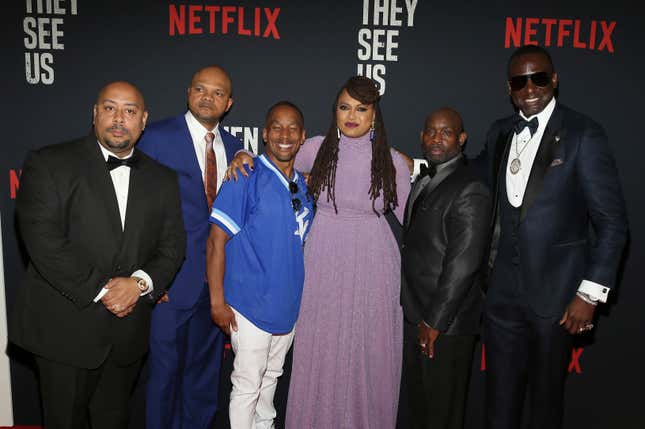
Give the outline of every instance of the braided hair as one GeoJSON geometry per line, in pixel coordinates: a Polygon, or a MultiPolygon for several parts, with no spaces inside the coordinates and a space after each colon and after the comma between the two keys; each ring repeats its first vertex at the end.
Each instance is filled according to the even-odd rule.
{"type": "Polygon", "coordinates": [[[327,200],[332,202],[336,213],[338,213],[335,196],[335,182],[339,148],[339,141],[336,115],[339,99],[343,91],[347,91],[348,95],[364,104],[373,105],[375,110],[374,129],[374,137],[372,146],[371,177],[369,195],[372,200],[372,207],[374,212],[379,215],[375,207],[375,202],[379,197],[382,190],[384,199],[384,211],[392,210],[398,206],[396,187],[396,171],[392,159],[390,149],[387,143],[386,132],[381,111],[379,105],[380,94],[373,80],[362,76],[353,76],[340,88],[333,105],[331,124],[316,156],[311,172],[308,186],[309,191],[316,202],[322,191],[327,188],[327,200]]]}

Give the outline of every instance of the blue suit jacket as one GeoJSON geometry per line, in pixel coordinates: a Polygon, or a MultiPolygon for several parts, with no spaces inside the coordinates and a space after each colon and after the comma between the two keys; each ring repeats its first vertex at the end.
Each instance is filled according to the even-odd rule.
{"type": "MultiPolygon", "coordinates": [[[[617,170],[603,129],[591,119],[560,104],[557,105],[547,125],[530,174],[521,210],[518,237],[522,282],[527,292],[529,304],[538,315],[545,317],[560,315],[573,298],[583,278],[611,288],[614,287],[623,248],[626,242],[628,229],[625,206],[617,170]]],[[[489,182],[494,194],[494,206],[499,213],[499,200],[507,197],[499,192],[501,180],[505,180],[505,163],[513,134],[514,115],[494,122],[488,134],[485,151],[489,182]]],[[[488,293],[488,302],[495,302],[498,288],[504,288],[502,284],[495,284],[495,261],[488,293]]],[[[499,226],[499,216],[493,216],[493,221],[499,226]]]]}
{"type": "MultiPolygon", "coordinates": [[[[186,257],[169,290],[169,304],[177,308],[190,308],[196,304],[205,287],[206,259],[206,243],[210,227],[208,220],[210,209],[207,204],[202,176],[191,137],[183,114],[179,116],[159,121],[147,126],[137,146],[141,150],[162,164],[174,170],[178,174],[183,218],[186,232],[186,257]]],[[[233,159],[235,152],[243,148],[239,140],[220,127],[220,133],[226,150],[227,162],[233,159]]]]}

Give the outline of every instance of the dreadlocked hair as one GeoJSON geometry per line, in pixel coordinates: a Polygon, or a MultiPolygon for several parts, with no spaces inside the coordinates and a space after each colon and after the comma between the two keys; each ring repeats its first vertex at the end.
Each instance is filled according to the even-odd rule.
{"type": "Polygon", "coordinates": [[[335,196],[335,182],[339,148],[338,128],[336,118],[338,100],[342,92],[346,90],[348,95],[364,104],[374,105],[375,110],[374,129],[374,138],[372,146],[371,177],[369,195],[372,200],[372,207],[374,212],[379,215],[375,207],[375,203],[383,191],[384,213],[398,206],[396,187],[396,171],[392,159],[390,149],[387,143],[386,132],[381,111],[379,105],[380,94],[373,80],[362,76],[353,76],[340,89],[335,99],[332,110],[332,121],[315,159],[310,175],[308,189],[316,202],[323,190],[327,189],[327,200],[332,202],[335,212],[338,213],[335,196]]]}

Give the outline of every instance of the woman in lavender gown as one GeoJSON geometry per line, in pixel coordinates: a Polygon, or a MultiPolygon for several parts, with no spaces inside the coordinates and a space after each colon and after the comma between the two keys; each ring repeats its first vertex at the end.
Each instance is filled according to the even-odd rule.
{"type": "Polygon", "coordinates": [[[402,311],[399,304],[400,284],[400,252],[383,212],[392,209],[400,222],[410,186],[410,173],[406,162],[399,153],[389,148],[379,104],[379,93],[372,79],[358,76],[349,79],[341,89],[334,103],[334,115],[327,135],[311,138],[301,148],[296,160],[296,167],[299,171],[310,172],[309,189],[317,202],[317,211],[305,249],[305,282],[299,319],[297,323],[286,422],[288,429],[369,428],[394,428],[396,419],[401,365],[402,335],[402,311]]]}

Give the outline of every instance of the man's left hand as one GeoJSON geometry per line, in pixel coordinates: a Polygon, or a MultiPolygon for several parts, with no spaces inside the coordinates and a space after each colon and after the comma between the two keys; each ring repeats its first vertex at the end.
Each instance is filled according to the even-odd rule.
{"type": "Polygon", "coordinates": [[[133,310],[140,296],[140,292],[136,280],[131,277],[118,277],[110,280],[104,287],[110,290],[102,297],[101,301],[108,310],[118,317],[122,318],[130,314],[133,310]]]}
{"type": "Polygon", "coordinates": [[[593,326],[592,322],[596,306],[588,303],[576,295],[566,309],[559,323],[566,330],[573,335],[582,333],[588,330],[593,326]]]}
{"type": "Polygon", "coordinates": [[[432,359],[435,357],[435,342],[441,332],[431,327],[426,325],[423,321],[418,324],[419,333],[418,331],[418,338],[419,344],[421,348],[421,353],[432,359]]]}

